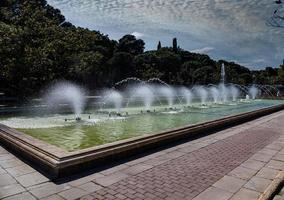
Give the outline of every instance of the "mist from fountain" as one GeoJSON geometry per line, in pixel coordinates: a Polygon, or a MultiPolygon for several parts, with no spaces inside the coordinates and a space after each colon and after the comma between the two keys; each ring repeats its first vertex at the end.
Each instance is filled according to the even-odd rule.
{"type": "Polygon", "coordinates": [[[218,89],[220,93],[220,98],[222,103],[226,103],[228,100],[228,94],[229,96],[228,92],[229,94],[228,88],[224,85],[226,84],[220,84],[218,88],[218,89]]]}
{"type": "Polygon", "coordinates": [[[253,100],[256,99],[257,95],[258,95],[259,91],[257,87],[253,85],[253,87],[252,85],[249,89],[249,94],[250,96],[253,100]]]}
{"type": "Polygon", "coordinates": [[[229,90],[231,94],[232,98],[232,102],[233,100],[234,102],[238,100],[236,99],[238,99],[240,95],[240,91],[237,87],[233,86],[229,86],[229,90]]]}
{"type": "Polygon", "coordinates": [[[121,112],[122,105],[123,101],[123,97],[121,93],[116,90],[112,89],[107,90],[103,91],[103,100],[104,104],[110,104],[115,108],[117,113],[121,112]]]}
{"type": "Polygon", "coordinates": [[[208,91],[204,88],[206,87],[200,86],[196,86],[193,88],[198,98],[199,96],[201,104],[202,105],[206,105],[208,98],[208,91]]]}
{"type": "Polygon", "coordinates": [[[226,75],[225,67],[224,63],[222,63],[221,72],[221,79],[219,87],[220,95],[221,99],[221,103],[222,101],[223,103],[228,101],[228,90],[226,86],[225,87],[225,83],[226,79],[225,81],[226,75]]]}
{"type": "Polygon", "coordinates": [[[63,82],[59,82],[49,87],[43,97],[43,101],[47,104],[47,106],[53,110],[54,108],[55,110],[59,109],[60,105],[66,104],[71,107],[76,119],[79,119],[84,109],[86,101],[86,91],[82,88],[79,86],[69,82],[65,81],[63,82]]]}
{"type": "MultiPolygon", "coordinates": [[[[202,106],[207,105],[211,100],[214,104],[225,103],[230,101],[237,102],[241,95],[247,99],[256,99],[262,89],[266,94],[271,94],[276,91],[278,93],[277,89],[274,87],[265,87],[258,85],[254,85],[249,87],[233,84],[226,84],[226,76],[225,65],[222,63],[220,85],[215,85],[211,84],[207,86],[194,86],[190,89],[184,86],[178,87],[172,86],[157,78],[154,78],[144,81],[134,77],[128,78],[116,83],[112,89],[107,89],[102,92],[102,103],[106,108],[110,107],[114,107],[117,113],[120,113],[122,108],[126,106],[126,108],[131,101],[136,107],[141,101],[141,105],[149,112],[155,102],[159,102],[159,105],[162,106],[162,98],[166,103],[168,108],[172,108],[175,106],[183,106],[181,105],[191,106],[194,98],[198,98],[202,106]],[[273,92],[269,91],[269,88],[273,90],[273,92]],[[126,104],[123,105],[124,100],[126,104]]],[[[86,103],[85,90],[74,84],[67,82],[61,82],[50,87],[44,98],[48,105],[52,107],[56,107],[60,104],[65,104],[69,105],[75,114],[76,118],[80,118],[80,115],[83,111],[86,103]]]]}
{"type": "Polygon", "coordinates": [[[213,100],[213,101],[215,104],[218,103],[219,99],[220,101],[220,93],[218,89],[214,86],[212,86],[209,88],[211,96],[213,100]]]}
{"type": "Polygon", "coordinates": [[[222,63],[221,70],[221,84],[225,85],[225,83],[226,79],[225,81],[226,75],[225,67],[224,63],[222,63]]]}
{"type": "Polygon", "coordinates": [[[185,102],[187,106],[191,105],[192,101],[193,95],[191,91],[190,89],[189,91],[189,89],[185,87],[181,87],[179,90],[180,95],[182,96],[185,101],[185,102]]]}
{"type": "Polygon", "coordinates": [[[174,103],[175,93],[174,89],[171,87],[165,86],[167,87],[163,86],[156,86],[156,90],[161,97],[165,98],[170,109],[171,108],[172,108],[174,103]]]}
{"type": "Polygon", "coordinates": [[[153,91],[150,88],[152,87],[149,85],[144,84],[146,85],[140,85],[137,87],[131,88],[130,90],[131,96],[131,100],[135,99],[133,100],[141,99],[145,108],[145,109],[149,111],[152,106],[153,102],[154,102],[155,98],[153,91]]]}

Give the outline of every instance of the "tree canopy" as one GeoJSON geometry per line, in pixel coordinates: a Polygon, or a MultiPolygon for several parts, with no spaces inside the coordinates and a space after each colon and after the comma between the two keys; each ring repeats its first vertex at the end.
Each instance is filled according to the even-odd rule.
{"type": "Polygon", "coordinates": [[[215,83],[219,82],[221,64],[225,63],[228,76],[226,81],[241,84],[249,84],[254,82],[265,84],[284,84],[284,69],[283,64],[279,69],[269,68],[258,71],[251,71],[247,68],[232,62],[212,60],[209,56],[185,51],[178,46],[178,40],[174,38],[172,47],[162,47],[160,41],[156,50],[144,52],[145,42],[132,35],[125,35],[118,41],[111,40],[108,36],[93,30],[77,27],[66,21],[64,17],[59,10],[52,7],[44,0],[1,0],[0,11],[0,91],[12,96],[25,97],[38,94],[43,87],[54,81],[63,79],[75,81],[91,89],[112,86],[115,82],[131,76],[135,76],[142,79],[157,77],[171,84],[182,84],[186,85],[215,83]]]}

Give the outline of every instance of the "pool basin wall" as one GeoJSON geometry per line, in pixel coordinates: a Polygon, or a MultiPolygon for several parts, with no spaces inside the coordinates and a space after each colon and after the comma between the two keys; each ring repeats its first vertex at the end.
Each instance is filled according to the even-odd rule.
{"type": "Polygon", "coordinates": [[[13,129],[3,125],[0,125],[0,143],[26,160],[44,172],[49,178],[54,179],[61,178],[79,173],[89,169],[98,168],[107,164],[127,158],[145,151],[178,141],[183,139],[190,138],[197,135],[210,134],[220,130],[252,120],[284,109],[284,104],[281,104],[262,109],[223,118],[198,124],[170,130],[151,135],[137,137],[112,143],[73,152],[68,152],[59,148],[39,140],[13,129]]]}

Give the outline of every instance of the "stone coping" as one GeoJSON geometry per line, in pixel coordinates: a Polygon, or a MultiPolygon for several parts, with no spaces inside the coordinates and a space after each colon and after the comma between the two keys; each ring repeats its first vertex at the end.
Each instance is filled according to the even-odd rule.
{"type": "Polygon", "coordinates": [[[144,150],[149,149],[178,140],[190,137],[197,134],[213,132],[217,130],[249,121],[253,119],[279,111],[284,109],[284,104],[281,104],[249,112],[230,116],[215,120],[165,131],[155,134],[145,136],[141,136],[89,148],[72,152],[68,152],[59,148],[44,142],[4,125],[0,125],[0,142],[26,159],[33,163],[46,173],[46,175],[53,179],[59,178],[73,174],[89,168],[97,167],[108,162],[125,158],[143,151],[144,150]]]}
{"type": "Polygon", "coordinates": [[[284,178],[284,171],[280,171],[282,172],[279,172],[277,176],[275,177],[271,183],[261,195],[258,199],[259,200],[272,200],[273,198],[281,188],[283,186],[284,178]]]}

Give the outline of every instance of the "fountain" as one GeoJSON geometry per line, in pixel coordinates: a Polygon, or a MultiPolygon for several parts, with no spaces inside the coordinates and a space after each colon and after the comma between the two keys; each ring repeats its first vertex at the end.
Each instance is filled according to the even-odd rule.
{"type": "Polygon", "coordinates": [[[238,88],[234,86],[230,86],[229,89],[230,92],[232,97],[232,101],[235,101],[233,102],[237,101],[240,95],[240,92],[238,88]]]}
{"type": "Polygon", "coordinates": [[[171,109],[173,108],[175,93],[175,92],[172,87],[162,86],[156,86],[156,90],[160,96],[166,99],[168,107],[171,109]]]}
{"type": "Polygon", "coordinates": [[[210,92],[213,99],[213,101],[216,105],[220,99],[220,93],[218,89],[214,86],[211,86],[210,88],[210,92]]]}
{"type": "Polygon", "coordinates": [[[72,110],[75,115],[75,120],[80,121],[81,119],[80,115],[81,115],[84,109],[86,101],[86,93],[84,89],[72,83],[68,82],[60,82],[51,86],[47,91],[43,97],[43,101],[46,103],[49,108],[56,111],[57,112],[58,107],[59,109],[60,104],[62,105],[66,104],[71,107],[72,110]]]}
{"type": "Polygon", "coordinates": [[[187,88],[185,87],[181,87],[179,90],[179,91],[181,95],[185,100],[186,105],[189,106],[191,105],[193,96],[192,92],[187,88]]]}
{"type": "Polygon", "coordinates": [[[153,91],[151,90],[151,86],[149,85],[139,85],[138,87],[134,87],[130,89],[130,93],[132,94],[130,99],[133,100],[141,99],[145,108],[147,112],[150,112],[150,109],[155,99],[153,91]]]}
{"type": "Polygon", "coordinates": [[[253,100],[256,99],[257,95],[258,95],[259,91],[256,86],[255,87],[254,85],[250,87],[249,90],[249,94],[250,96],[253,100]]]}
{"type": "Polygon", "coordinates": [[[200,98],[201,106],[205,107],[207,102],[208,97],[208,93],[206,89],[204,88],[206,87],[200,86],[195,86],[193,89],[195,92],[197,96],[198,97],[200,98]]]}
{"type": "Polygon", "coordinates": [[[111,89],[109,90],[107,90],[103,91],[103,95],[102,93],[103,99],[103,103],[104,105],[109,104],[111,104],[112,107],[113,105],[115,109],[117,114],[121,112],[122,104],[123,100],[123,96],[120,94],[121,93],[115,90],[111,89]]]}
{"type": "Polygon", "coordinates": [[[28,115],[21,116],[17,114],[0,119],[0,123],[17,129],[25,133],[55,145],[71,151],[125,139],[175,128],[218,119],[228,116],[235,115],[283,103],[279,100],[265,99],[261,99],[261,90],[267,96],[279,93],[276,87],[263,87],[258,85],[246,86],[226,83],[226,76],[225,65],[222,63],[220,83],[216,85],[211,84],[206,86],[196,85],[191,87],[170,85],[157,78],[153,78],[148,80],[143,80],[133,77],[125,79],[117,83],[111,88],[102,90],[97,96],[86,97],[86,91],[81,87],[69,82],[62,82],[52,85],[44,95],[42,105],[31,105],[32,115],[28,115]],[[52,110],[55,113],[48,115],[48,112],[37,114],[36,110],[40,108],[46,109],[44,111],[52,110]],[[82,140],[82,145],[78,145],[78,141],[75,141],[79,132],[80,132],[82,140]],[[69,142],[74,140],[74,146],[69,142]],[[251,101],[257,98],[257,101],[251,101]]]}
{"type": "Polygon", "coordinates": [[[220,94],[221,100],[223,103],[228,101],[228,90],[226,86],[225,85],[225,75],[226,77],[225,67],[224,63],[222,63],[221,72],[221,81],[219,87],[220,94]]]}
{"type": "Polygon", "coordinates": [[[94,96],[86,96],[86,90],[79,86],[69,82],[60,82],[53,85],[49,88],[43,97],[43,101],[38,104],[34,104],[6,116],[0,116],[0,139],[4,138],[9,146],[31,159],[49,173],[53,173],[55,177],[61,177],[74,170],[82,171],[82,169],[103,164],[107,160],[120,159],[149,148],[155,147],[195,134],[218,130],[223,127],[227,127],[241,123],[284,109],[284,101],[270,98],[274,95],[280,96],[280,91],[275,87],[257,85],[247,86],[232,84],[226,84],[226,76],[225,65],[222,64],[220,84],[216,85],[211,84],[206,86],[198,85],[189,87],[170,85],[157,78],[143,80],[133,77],[125,79],[117,83],[111,88],[96,92],[94,96]],[[50,109],[53,113],[49,113],[50,109]]]}
{"type": "Polygon", "coordinates": [[[225,65],[226,64],[222,63],[221,70],[221,84],[225,85],[225,84],[226,79],[225,81],[226,74],[225,69],[225,65]]]}

